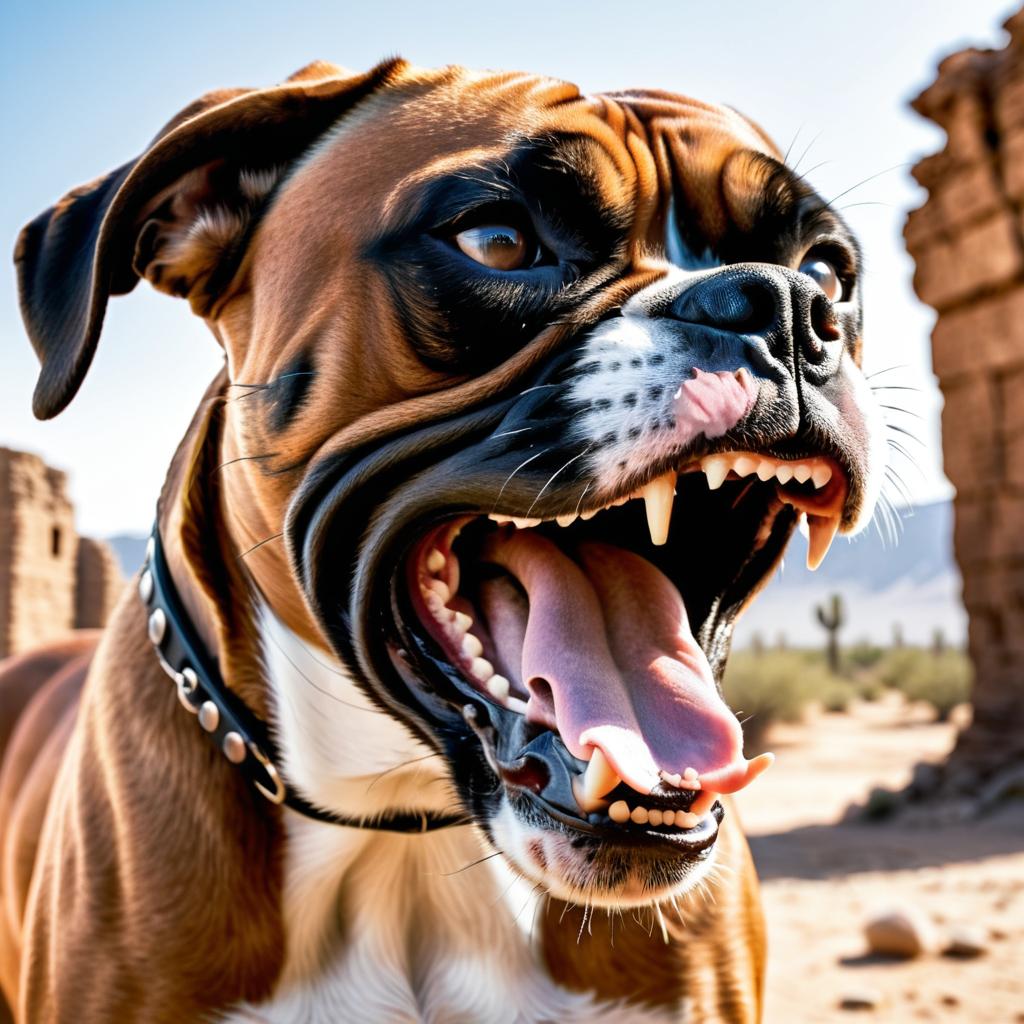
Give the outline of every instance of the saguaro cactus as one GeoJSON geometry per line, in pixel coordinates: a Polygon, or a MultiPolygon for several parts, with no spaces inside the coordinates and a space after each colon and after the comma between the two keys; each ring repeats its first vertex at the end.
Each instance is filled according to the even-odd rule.
{"type": "Polygon", "coordinates": [[[833,593],[828,603],[828,609],[822,605],[816,606],[816,613],[818,621],[826,631],[828,635],[826,649],[829,668],[834,674],[838,674],[840,665],[838,637],[839,631],[845,623],[844,605],[841,596],[833,593]]]}

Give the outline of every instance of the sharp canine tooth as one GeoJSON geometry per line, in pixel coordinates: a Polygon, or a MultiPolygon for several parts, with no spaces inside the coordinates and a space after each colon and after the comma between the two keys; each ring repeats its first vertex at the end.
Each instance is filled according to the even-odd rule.
{"type": "Polygon", "coordinates": [[[676,477],[674,472],[669,471],[649,483],[643,490],[642,494],[645,504],[647,519],[652,543],[657,546],[664,545],[667,540],[672,510],[676,477]]]}
{"type": "Polygon", "coordinates": [[[630,812],[630,820],[636,824],[647,824],[649,820],[649,813],[645,807],[637,806],[630,812]]]}
{"type": "Polygon", "coordinates": [[[426,566],[429,572],[435,575],[443,569],[446,563],[446,559],[443,553],[435,547],[429,553],[426,560],[426,566]]]}
{"type": "Polygon", "coordinates": [[[467,631],[462,639],[462,652],[471,658],[478,658],[483,652],[483,646],[480,640],[473,634],[467,631]]]}
{"type": "Polygon", "coordinates": [[[622,824],[630,819],[630,811],[628,806],[625,801],[620,800],[612,803],[608,810],[608,814],[612,821],[622,824]]]}
{"type": "Polygon", "coordinates": [[[802,463],[796,463],[793,468],[793,477],[800,483],[805,483],[811,476],[811,468],[809,465],[802,463]]]}
{"type": "Polygon", "coordinates": [[[700,795],[695,798],[691,804],[689,813],[700,819],[709,811],[717,796],[713,791],[701,791],[700,795]]]}
{"type": "Polygon", "coordinates": [[[731,468],[731,461],[727,455],[712,455],[704,458],[701,463],[701,467],[706,476],[709,489],[716,490],[721,487],[731,468]]]}
{"type": "Polygon", "coordinates": [[[784,484],[790,481],[793,477],[793,467],[787,463],[781,463],[776,467],[775,475],[779,482],[784,484]]]}
{"type": "Polygon", "coordinates": [[[737,475],[743,477],[747,476],[755,472],[758,466],[759,462],[758,458],[746,455],[742,455],[735,458],[733,468],[737,475]]]}
{"type": "Polygon", "coordinates": [[[575,513],[571,513],[555,517],[557,524],[561,527],[566,527],[572,524],[576,520],[577,516],[575,513]]]}
{"type": "Polygon", "coordinates": [[[454,625],[461,633],[465,633],[471,628],[473,621],[469,615],[457,610],[454,614],[454,625]]]}
{"type": "Polygon", "coordinates": [[[605,796],[620,782],[620,778],[609,763],[606,757],[600,748],[595,747],[583,776],[583,794],[587,800],[595,800],[605,796]]]}
{"type": "Polygon", "coordinates": [[[821,463],[817,463],[812,471],[811,478],[816,489],[822,488],[832,478],[832,470],[827,464],[821,463]]]}
{"type": "Polygon", "coordinates": [[[807,567],[812,570],[816,570],[824,559],[831,545],[839,526],[839,517],[827,517],[810,514],[807,517],[808,533],[807,567]]]}
{"type": "Polygon", "coordinates": [[[481,681],[486,683],[494,674],[494,668],[490,662],[480,657],[473,658],[470,669],[471,674],[481,681]]]}
{"type": "Polygon", "coordinates": [[[508,679],[500,675],[494,674],[486,683],[489,694],[503,703],[508,699],[510,690],[510,684],[508,679]]]}
{"type": "Polygon", "coordinates": [[[771,461],[763,458],[760,462],[756,471],[758,478],[762,481],[766,481],[773,478],[775,474],[775,464],[771,461]]]}

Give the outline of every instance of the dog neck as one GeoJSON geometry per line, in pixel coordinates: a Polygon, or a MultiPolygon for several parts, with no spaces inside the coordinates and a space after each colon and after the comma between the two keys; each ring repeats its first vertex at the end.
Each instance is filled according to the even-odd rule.
{"type": "MultiPolygon", "coordinates": [[[[327,1021],[342,1004],[351,1020],[599,1020],[622,1009],[561,987],[547,970],[533,937],[541,901],[528,882],[516,878],[471,825],[428,834],[399,835],[344,828],[308,820],[285,810],[283,910],[287,943],[285,964],[274,1000],[233,1019],[327,1021]]],[[[391,809],[447,811],[455,798],[442,760],[388,713],[379,710],[331,655],[304,642],[264,606],[260,619],[263,665],[286,774],[311,800],[342,814],[371,816],[391,809]]],[[[663,1020],[653,1012],[629,1019],[663,1020]]]]}

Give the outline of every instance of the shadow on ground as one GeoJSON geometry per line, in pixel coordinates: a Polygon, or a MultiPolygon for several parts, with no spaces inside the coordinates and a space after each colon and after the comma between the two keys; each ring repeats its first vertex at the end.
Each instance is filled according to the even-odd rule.
{"type": "Polygon", "coordinates": [[[760,878],[764,881],[783,878],[819,879],[873,871],[908,870],[966,862],[1024,851],[1024,801],[1016,801],[984,819],[949,826],[933,827],[903,825],[899,823],[810,825],[774,833],[750,836],[749,840],[760,878]]]}

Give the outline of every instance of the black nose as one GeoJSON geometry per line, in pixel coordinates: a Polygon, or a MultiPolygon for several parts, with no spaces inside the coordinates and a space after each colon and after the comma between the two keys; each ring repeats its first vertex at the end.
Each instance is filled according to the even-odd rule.
{"type": "Polygon", "coordinates": [[[824,343],[840,338],[838,319],[832,304],[822,290],[807,276],[785,268],[762,264],[746,264],[717,271],[681,293],[665,314],[682,321],[739,333],[762,336],[773,354],[781,358],[799,352],[810,362],[819,362],[825,354],[824,343]]]}

